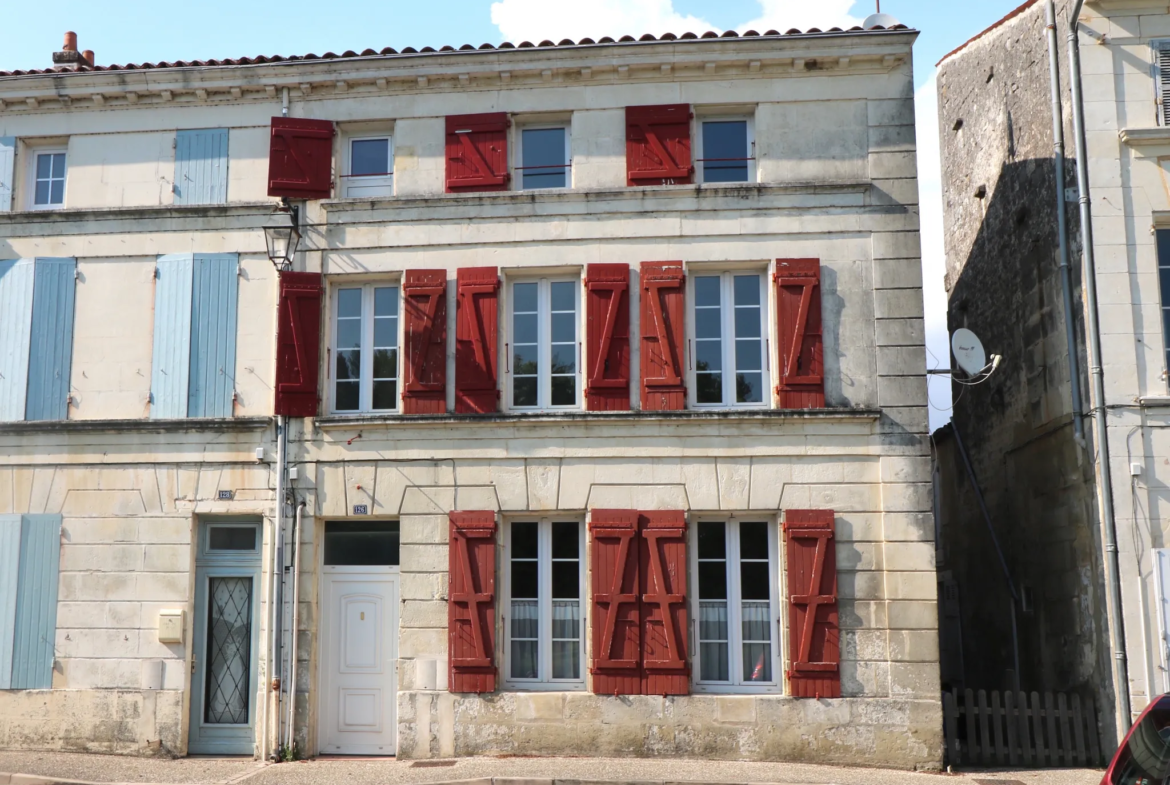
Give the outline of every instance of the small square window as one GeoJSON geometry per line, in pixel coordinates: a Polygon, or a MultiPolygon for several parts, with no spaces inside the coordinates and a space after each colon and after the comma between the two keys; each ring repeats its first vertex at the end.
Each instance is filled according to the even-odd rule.
{"type": "Polygon", "coordinates": [[[746,119],[713,119],[701,121],[701,155],[700,159],[702,183],[752,182],[755,178],[754,149],[750,121],[746,119]]]}
{"type": "Polygon", "coordinates": [[[333,411],[338,413],[389,412],[398,410],[400,357],[399,348],[399,285],[368,284],[363,286],[337,288],[335,297],[333,383],[333,411]]]}
{"type": "Polygon", "coordinates": [[[348,164],[347,171],[342,177],[344,184],[343,191],[345,198],[375,198],[393,195],[393,139],[389,136],[350,138],[348,144],[348,164]]]}
{"type": "Polygon", "coordinates": [[[569,183],[570,157],[568,143],[569,138],[568,127],[542,127],[540,128],[522,128],[520,134],[520,186],[522,190],[550,188],[567,188],[569,183]]]}
{"type": "Polygon", "coordinates": [[[64,203],[67,155],[66,150],[35,150],[33,154],[31,177],[30,176],[31,208],[36,209],[50,209],[62,207],[64,203]]]}

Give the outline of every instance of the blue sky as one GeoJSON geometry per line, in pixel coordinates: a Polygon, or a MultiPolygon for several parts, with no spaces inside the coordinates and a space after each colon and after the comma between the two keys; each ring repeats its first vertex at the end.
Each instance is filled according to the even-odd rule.
{"type": "MultiPolygon", "coordinates": [[[[777,29],[852,26],[876,10],[876,0],[542,0],[432,0],[425,2],[398,0],[279,0],[204,0],[186,5],[147,0],[120,0],[114,13],[109,4],[84,0],[58,0],[52,6],[12,0],[5,3],[5,44],[0,50],[0,70],[48,67],[67,30],[78,32],[80,49],[94,49],[99,64],[336,52],[354,50],[491,43],[633,34],[716,30],[777,29]]],[[[939,166],[935,64],[950,51],[1012,10],[1023,0],[882,0],[882,11],[921,31],[915,50],[915,69],[928,367],[945,367],[949,361],[945,292],[941,281],[945,269],[939,166]]],[[[950,380],[937,376],[930,378],[932,426],[937,427],[949,420],[950,380]]]]}

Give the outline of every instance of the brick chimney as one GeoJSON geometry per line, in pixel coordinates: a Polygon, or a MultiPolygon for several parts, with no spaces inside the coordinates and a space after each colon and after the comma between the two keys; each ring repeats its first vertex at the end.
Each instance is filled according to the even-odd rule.
{"type": "Polygon", "coordinates": [[[75,32],[70,31],[65,33],[64,41],[62,50],[53,53],[52,59],[55,67],[74,68],[85,65],[93,65],[92,52],[88,51],[84,53],[77,51],[77,36],[75,32]]]}

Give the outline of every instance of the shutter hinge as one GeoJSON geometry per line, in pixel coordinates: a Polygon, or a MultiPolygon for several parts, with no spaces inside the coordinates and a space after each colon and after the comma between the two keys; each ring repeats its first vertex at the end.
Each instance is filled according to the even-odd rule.
{"type": "Polygon", "coordinates": [[[155,397],[152,391],[148,394],[148,403],[153,404],[155,403],[155,397]]]}
{"type": "Polygon", "coordinates": [[[177,149],[177,136],[172,138],[172,149],[177,149]]]}
{"type": "Polygon", "coordinates": [[[153,278],[157,279],[161,279],[161,268],[156,265],[153,272],[153,278]]]}
{"type": "Polygon", "coordinates": [[[79,270],[75,267],[74,272],[74,280],[76,281],[80,280],[80,274],[79,270]]]}
{"type": "Polygon", "coordinates": [[[237,267],[236,272],[237,277],[243,276],[242,275],[242,267],[241,263],[237,260],[236,267],[237,267]]]}

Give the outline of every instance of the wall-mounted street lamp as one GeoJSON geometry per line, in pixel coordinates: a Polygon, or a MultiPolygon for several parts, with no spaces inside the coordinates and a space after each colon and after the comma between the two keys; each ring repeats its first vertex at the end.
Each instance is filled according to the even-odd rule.
{"type": "Polygon", "coordinates": [[[279,271],[291,270],[292,262],[301,238],[299,227],[299,206],[289,204],[286,200],[282,200],[282,206],[277,208],[277,212],[288,212],[290,219],[289,225],[264,226],[268,257],[279,271]]]}

